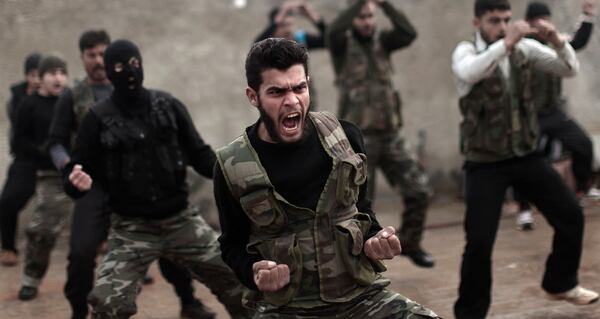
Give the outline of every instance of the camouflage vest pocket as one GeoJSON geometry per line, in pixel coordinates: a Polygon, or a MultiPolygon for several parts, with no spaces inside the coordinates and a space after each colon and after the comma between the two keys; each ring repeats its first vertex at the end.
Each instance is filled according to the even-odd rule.
{"type": "Polygon", "coordinates": [[[354,123],[360,127],[364,124],[365,118],[364,114],[365,105],[368,105],[368,92],[366,86],[357,86],[359,87],[354,87],[343,90],[342,97],[340,101],[340,117],[354,123]]]}
{"type": "Polygon", "coordinates": [[[394,104],[396,113],[397,121],[396,125],[397,127],[401,127],[403,126],[402,107],[402,99],[399,91],[398,90],[394,90],[394,104]]]}
{"type": "Polygon", "coordinates": [[[347,273],[354,279],[356,283],[363,286],[370,285],[375,279],[376,275],[369,259],[363,252],[363,247],[365,239],[364,236],[370,227],[371,223],[370,217],[365,214],[359,213],[353,218],[342,222],[335,225],[335,235],[339,253],[347,273]]]}
{"type": "Polygon", "coordinates": [[[539,126],[538,111],[536,103],[531,99],[527,100],[523,98],[522,103],[524,112],[526,112],[527,116],[523,117],[522,120],[524,123],[523,127],[527,128],[523,135],[524,143],[526,144],[537,145],[537,139],[540,135],[539,126]]]}
{"type": "Polygon", "coordinates": [[[490,103],[492,104],[485,105],[484,119],[485,125],[478,128],[478,129],[487,131],[487,135],[485,132],[481,132],[484,138],[484,148],[495,153],[500,153],[509,147],[509,138],[510,130],[509,125],[510,121],[506,119],[506,110],[501,105],[490,103]]]}
{"type": "Polygon", "coordinates": [[[285,305],[291,301],[300,287],[302,276],[302,253],[297,241],[294,232],[274,239],[264,240],[257,240],[248,244],[247,249],[250,253],[259,252],[264,259],[273,261],[279,264],[285,264],[289,267],[290,273],[290,280],[289,284],[280,290],[275,292],[263,292],[264,301],[279,306],[285,305]]]}
{"type": "Polygon", "coordinates": [[[263,188],[241,197],[240,202],[242,208],[255,225],[259,227],[282,227],[287,223],[286,216],[273,194],[271,190],[267,188],[263,188]]]}
{"type": "Polygon", "coordinates": [[[355,204],[358,200],[359,188],[366,180],[366,156],[363,154],[355,154],[350,158],[339,162],[337,170],[338,175],[337,176],[336,199],[344,207],[355,204]]]}
{"type": "Polygon", "coordinates": [[[508,135],[509,133],[508,122],[506,118],[506,113],[501,104],[495,103],[483,103],[463,101],[462,105],[465,110],[463,122],[461,122],[461,132],[462,146],[464,150],[471,150],[489,152],[496,154],[501,152],[509,147],[508,143],[509,141],[508,135]]]}

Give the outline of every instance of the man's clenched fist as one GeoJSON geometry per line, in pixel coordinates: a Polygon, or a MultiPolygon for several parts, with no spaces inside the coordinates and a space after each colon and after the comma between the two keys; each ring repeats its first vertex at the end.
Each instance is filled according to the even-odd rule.
{"type": "Polygon", "coordinates": [[[254,281],[260,291],[267,292],[271,292],[278,291],[289,283],[290,277],[289,267],[285,264],[276,264],[275,262],[267,260],[263,260],[253,264],[254,281]]]}
{"type": "Polygon", "coordinates": [[[381,230],[374,236],[367,240],[364,246],[364,251],[367,257],[371,258],[373,260],[391,259],[396,256],[400,255],[401,251],[401,247],[400,242],[398,238],[395,234],[395,229],[391,226],[387,226],[381,230]]]}
{"type": "Polygon", "coordinates": [[[82,165],[76,164],[73,169],[69,176],[69,180],[73,185],[77,189],[82,192],[90,190],[92,184],[92,180],[90,176],[82,170],[82,165]]]}

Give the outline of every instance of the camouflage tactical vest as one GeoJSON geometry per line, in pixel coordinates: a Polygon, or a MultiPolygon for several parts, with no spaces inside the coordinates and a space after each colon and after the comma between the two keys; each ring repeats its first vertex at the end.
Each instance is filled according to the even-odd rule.
{"type": "Polygon", "coordinates": [[[178,127],[170,96],[166,93],[158,91],[150,90],[151,107],[144,119],[125,117],[109,98],[97,104],[93,105],[92,110],[102,122],[100,134],[100,140],[102,148],[102,169],[109,191],[120,194],[126,194],[134,198],[153,202],[163,199],[177,189],[186,188],[185,180],[187,163],[178,141],[178,127]]]}
{"type": "Polygon", "coordinates": [[[498,65],[492,75],[475,84],[468,95],[461,98],[459,104],[463,120],[460,125],[461,143],[461,151],[465,156],[467,161],[480,162],[493,162],[529,154],[535,150],[539,133],[539,127],[531,89],[531,69],[524,54],[516,49],[510,56],[510,79],[508,80],[504,77],[498,65]]]}
{"type": "MultiPolygon", "coordinates": [[[[339,91],[339,116],[356,124],[364,132],[389,132],[397,130],[402,126],[401,103],[399,92],[394,89],[392,81],[392,67],[389,54],[377,40],[373,41],[372,48],[367,44],[361,44],[349,34],[343,65],[337,73],[336,83],[339,91]]],[[[378,39],[376,34],[373,39],[378,39]]]]}
{"type": "Polygon", "coordinates": [[[385,268],[381,262],[372,262],[363,252],[364,235],[370,230],[371,222],[369,215],[357,212],[356,204],[360,185],[366,181],[366,156],[354,152],[340,124],[332,114],[324,112],[310,112],[309,117],[315,125],[322,145],[334,163],[315,210],[294,206],[279,194],[272,184],[256,153],[245,134],[217,151],[217,158],[232,195],[239,200],[242,208],[252,222],[249,242],[246,248],[249,253],[259,253],[263,258],[288,265],[290,269],[290,283],[280,291],[263,293],[247,292],[246,299],[262,300],[278,306],[311,307],[322,305],[326,302],[343,302],[348,301],[363,292],[385,268]]]}
{"type": "Polygon", "coordinates": [[[540,70],[534,69],[532,72],[532,92],[535,92],[533,98],[538,115],[547,115],[563,108],[565,103],[564,99],[562,97],[562,80],[560,77],[552,75],[540,70]]]}

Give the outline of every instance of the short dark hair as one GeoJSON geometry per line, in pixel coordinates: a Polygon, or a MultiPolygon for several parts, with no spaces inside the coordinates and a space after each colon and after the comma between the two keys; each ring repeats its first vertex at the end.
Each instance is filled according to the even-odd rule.
{"type": "Polygon", "coordinates": [[[551,16],[551,12],[550,9],[547,4],[540,2],[530,2],[526,10],[526,15],[525,13],[526,20],[530,20],[545,16],[551,16]]]}
{"type": "Polygon", "coordinates": [[[61,69],[64,73],[68,73],[67,68],[67,64],[65,60],[57,54],[50,54],[44,56],[39,63],[38,71],[40,79],[46,73],[54,69],[61,69]]]}
{"type": "Polygon", "coordinates": [[[89,30],[85,32],[80,36],[79,41],[79,47],[81,54],[86,49],[90,49],[95,47],[96,45],[103,44],[109,45],[111,41],[108,34],[105,30],[99,29],[101,30],[89,30]]]}
{"type": "Polygon", "coordinates": [[[261,73],[265,70],[274,68],[280,70],[286,70],[297,64],[302,64],[306,75],[308,76],[308,52],[305,46],[294,41],[281,38],[268,38],[254,44],[248,53],[245,64],[246,76],[248,86],[256,91],[258,91],[262,82],[262,77],[261,73]]]}
{"type": "Polygon", "coordinates": [[[484,15],[488,11],[500,10],[502,11],[511,10],[511,6],[509,0],[476,0],[475,2],[474,9],[475,17],[480,17],[484,15]]]}
{"type": "Polygon", "coordinates": [[[26,75],[30,72],[34,70],[38,70],[40,62],[42,58],[41,54],[37,52],[32,52],[25,58],[24,65],[24,74],[27,74],[26,75]]]}

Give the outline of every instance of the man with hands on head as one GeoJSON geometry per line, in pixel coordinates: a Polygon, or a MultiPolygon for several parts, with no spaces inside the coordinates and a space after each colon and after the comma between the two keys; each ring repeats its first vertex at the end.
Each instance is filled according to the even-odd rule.
{"type": "MultiPolygon", "coordinates": [[[[272,9],[269,14],[269,25],[255,38],[254,43],[269,38],[283,38],[295,41],[304,45],[310,51],[316,49],[322,49],[326,47],[325,40],[326,24],[323,18],[307,0],[287,0],[282,4],[272,9]],[[296,21],[296,16],[302,16],[310,21],[318,31],[316,32],[310,32],[298,27],[296,21]]],[[[309,83],[309,88],[311,92],[312,108],[314,111],[318,107],[316,85],[313,78],[309,83]]]]}
{"type": "Polygon", "coordinates": [[[337,119],[328,112],[310,112],[309,78],[307,74],[308,56],[307,49],[294,41],[270,38],[254,44],[246,59],[247,97],[251,105],[258,109],[260,116],[255,124],[247,128],[242,135],[228,145],[218,150],[214,176],[214,190],[223,234],[219,237],[223,260],[230,266],[247,289],[244,300],[246,306],[257,310],[254,318],[296,318],[300,317],[343,318],[366,316],[370,318],[438,318],[432,311],[386,288],[390,282],[379,274],[386,269],[381,260],[393,258],[401,253],[400,242],[393,227],[381,228],[366,195],[366,161],[364,144],[359,129],[349,122],[337,119]]]}
{"type": "Polygon", "coordinates": [[[381,169],[389,183],[403,198],[402,222],[398,234],[403,246],[402,255],[408,257],[416,266],[429,268],[435,265],[434,258],[423,248],[422,243],[428,206],[433,193],[427,173],[410,147],[401,130],[403,123],[400,93],[393,82],[392,53],[409,46],[417,37],[417,32],[402,10],[395,7],[390,1],[378,0],[353,0],[348,7],[339,14],[330,25],[327,34],[328,48],[330,52],[336,76],[336,85],[338,89],[338,116],[357,125],[363,134],[369,160],[368,181],[368,197],[375,199],[376,177],[376,169],[381,169]],[[391,24],[391,28],[381,28],[377,22],[376,13],[377,8],[381,9],[391,24]]]}
{"type": "Polygon", "coordinates": [[[325,47],[324,33],[326,29],[326,25],[324,20],[307,0],[286,0],[282,5],[272,9],[269,15],[269,24],[255,40],[257,42],[271,37],[280,38],[284,38],[304,44],[308,50],[321,48],[325,47]],[[295,23],[295,15],[300,15],[306,17],[317,29],[319,33],[311,33],[297,27],[295,23]]]}

